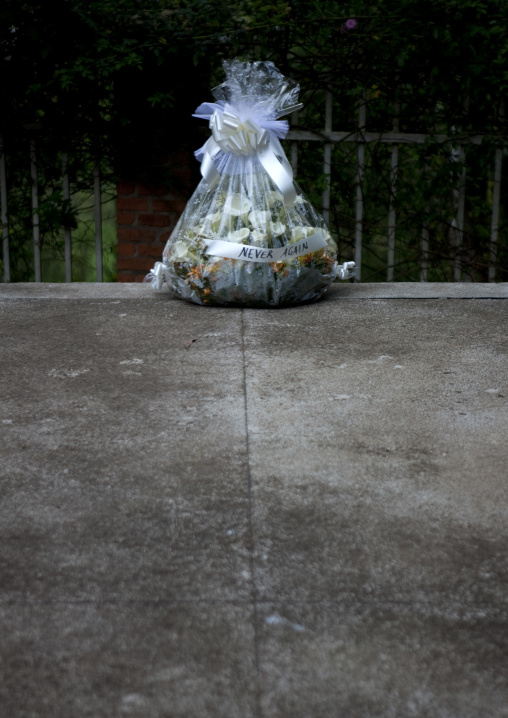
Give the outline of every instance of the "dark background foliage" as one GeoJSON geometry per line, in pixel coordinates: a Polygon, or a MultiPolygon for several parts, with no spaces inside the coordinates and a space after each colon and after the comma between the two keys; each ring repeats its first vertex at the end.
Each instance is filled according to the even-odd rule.
{"type": "MultiPolygon", "coordinates": [[[[0,9],[1,79],[0,100],[3,110],[0,122],[7,160],[12,251],[26,261],[15,263],[14,279],[26,278],[30,271],[30,186],[28,173],[28,138],[36,137],[41,191],[42,241],[58,243],[59,227],[72,222],[73,208],[62,201],[60,154],[64,149],[70,153],[73,190],[89,187],[93,164],[99,157],[104,178],[134,177],[157,182],[173,183],[169,158],[174,150],[194,150],[209,132],[190,116],[199,103],[211,98],[210,88],[222,81],[222,58],[270,59],[284,72],[300,82],[305,109],[299,116],[299,127],[316,130],[324,126],[324,92],[334,92],[334,129],[355,129],[357,105],[363,91],[367,102],[367,126],[370,131],[391,130],[394,113],[398,115],[400,131],[484,136],[482,146],[467,146],[468,200],[464,257],[471,279],[485,279],[492,188],[488,184],[495,146],[506,144],[506,123],[499,113],[508,85],[508,17],[505,0],[379,0],[375,3],[292,0],[244,0],[239,2],[204,0],[78,0],[28,1],[3,0],[0,9]],[[352,17],[357,26],[349,31],[344,25],[352,17]]],[[[396,278],[417,279],[417,251],[422,218],[429,223],[432,241],[433,279],[447,279],[449,270],[450,197],[463,165],[449,162],[451,145],[430,143],[420,148],[405,148],[401,155],[396,278]]],[[[381,280],[389,181],[389,148],[377,144],[367,148],[365,186],[365,236],[367,277],[381,280]]],[[[348,254],[352,244],[355,147],[344,143],[334,149],[332,228],[340,239],[342,252],[348,254]]],[[[298,177],[318,205],[323,184],[321,145],[312,143],[301,146],[298,177]]],[[[504,250],[499,253],[500,279],[506,265],[504,250]]],[[[502,238],[506,231],[503,212],[502,238]]]]}

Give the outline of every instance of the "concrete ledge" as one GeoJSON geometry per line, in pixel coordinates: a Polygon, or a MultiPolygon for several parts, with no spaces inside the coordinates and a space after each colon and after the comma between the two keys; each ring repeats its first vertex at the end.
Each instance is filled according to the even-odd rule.
{"type": "MultiPolygon", "coordinates": [[[[400,283],[336,283],[327,291],[326,300],[351,299],[471,299],[491,298],[508,299],[508,283],[420,283],[402,282],[400,283]]],[[[0,299],[45,298],[76,299],[80,298],[87,299],[116,298],[129,299],[156,298],[175,299],[168,291],[155,292],[149,284],[125,283],[73,283],[69,284],[29,283],[15,283],[13,284],[0,284],[0,299]]]]}
{"type": "Polygon", "coordinates": [[[508,283],[435,283],[402,282],[398,283],[378,283],[352,284],[348,283],[334,284],[328,293],[334,299],[340,298],[357,299],[453,299],[508,298],[508,283]]]}

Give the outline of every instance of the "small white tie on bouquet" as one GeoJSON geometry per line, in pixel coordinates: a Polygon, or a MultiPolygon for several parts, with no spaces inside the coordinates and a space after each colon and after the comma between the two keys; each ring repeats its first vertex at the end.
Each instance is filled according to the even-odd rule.
{"type": "Polygon", "coordinates": [[[354,275],[354,262],[338,265],[336,255],[337,247],[324,222],[293,180],[293,172],[280,143],[289,130],[288,122],[278,119],[302,107],[298,102],[299,85],[281,75],[272,62],[244,62],[235,60],[223,62],[227,80],[211,92],[217,102],[200,104],[194,116],[208,120],[213,135],[195,155],[201,162],[202,180],[194,193],[164,249],[162,262],[157,262],[147,278],[158,289],[165,282],[176,295],[199,304],[274,307],[318,299],[336,278],[346,279],[354,275]]]}

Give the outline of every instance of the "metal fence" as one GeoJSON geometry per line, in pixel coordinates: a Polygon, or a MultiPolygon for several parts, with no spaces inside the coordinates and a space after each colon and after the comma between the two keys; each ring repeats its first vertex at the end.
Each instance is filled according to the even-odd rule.
{"type": "MultiPolygon", "coordinates": [[[[30,163],[32,224],[33,252],[35,282],[42,282],[40,221],[39,210],[39,189],[36,139],[30,139],[27,154],[30,163]]],[[[0,135],[0,194],[3,246],[4,282],[11,282],[11,263],[9,238],[7,176],[5,159],[6,151],[2,137],[0,135]]],[[[102,201],[100,162],[96,161],[93,171],[93,187],[94,209],[96,282],[103,282],[102,201]]],[[[70,227],[63,227],[64,244],[65,282],[72,282],[72,255],[71,232],[70,227]]],[[[70,181],[68,169],[69,160],[67,152],[63,152],[61,156],[62,170],[62,192],[64,201],[70,201],[70,181]]]]}
{"type": "MultiPolygon", "coordinates": [[[[291,143],[291,164],[296,175],[298,163],[299,143],[305,141],[324,143],[323,173],[325,178],[325,188],[322,194],[322,213],[326,222],[330,222],[332,158],[332,145],[345,142],[356,144],[356,184],[354,255],[356,266],[356,281],[361,281],[362,253],[364,226],[364,207],[365,201],[363,183],[365,164],[365,148],[370,143],[391,144],[391,155],[389,201],[386,232],[386,281],[393,281],[397,215],[396,206],[399,163],[399,146],[408,144],[422,145],[430,141],[441,145],[449,143],[452,147],[449,161],[460,162],[463,167],[459,184],[454,190],[454,216],[451,224],[453,231],[453,281],[462,281],[461,247],[464,235],[464,217],[466,202],[467,171],[464,160],[464,145],[470,144],[481,145],[483,135],[463,136],[459,133],[455,136],[440,134],[410,133],[399,131],[398,108],[396,104],[392,132],[367,132],[367,102],[364,95],[358,106],[356,130],[352,131],[333,131],[333,97],[331,92],[326,92],[325,127],[319,132],[298,129],[298,113],[293,113],[292,128],[286,137],[291,143]]],[[[495,157],[491,180],[493,185],[489,248],[488,282],[495,282],[498,251],[503,150],[499,146],[495,151],[495,157]]],[[[428,281],[429,253],[429,230],[424,221],[421,228],[419,262],[419,277],[422,282],[428,281]]]]}
{"type": "MultiPolygon", "coordinates": [[[[391,132],[367,132],[367,103],[364,96],[358,107],[357,126],[354,131],[333,131],[333,95],[328,91],[325,102],[324,127],[321,131],[298,130],[298,112],[293,115],[292,127],[287,137],[291,147],[290,158],[295,174],[298,166],[299,145],[302,141],[322,143],[324,147],[323,172],[326,185],[322,194],[322,211],[325,221],[329,224],[331,203],[332,147],[339,143],[356,143],[356,164],[354,222],[354,259],[357,268],[356,281],[361,281],[362,251],[364,240],[364,213],[365,199],[363,186],[366,147],[371,143],[388,143],[391,147],[390,180],[388,211],[386,222],[386,260],[385,281],[393,281],[394,277],[397,212],[396,203],[399,166],[399,149],[402,144],[422,145],[430,140],[440,144],[449,143],[452,148],[450,161],[461,163],[463,167],[459,184],[454,190],[454,216],[451,224],[453,239],[453,281],[462,281],[461,247],[464,235],[464,220],[467,172],[464,160],[464,146],[471,143],[478,145],[482,143],[483,136],[451,136],[436,134],[420,134],[400,132],[398,116],[394,118],[391,132]]],[[[492,171],[492,208],[490,222],[488,281],[495,282],[498,261],[501,185],[503,150],[499,146],[495,151],[495,159],[492,171]]],[[[32,192],[31,198],[34,266],[36,283],[42,281],[39,207],[36,140],[32,139],[29,146],[32,192]]],[[[4,282],[11,281],[6,169],[4,145],[0,136],[0,193],[3,242],[4,282]]],[[[96,281],[100,283],[103,279],[102,243],[101,184],[100,162],[96,162],[93,175],[96,281]]],[[[429,255],[429,228],[423,221],[420,232],[419,279],[423,282],[428,281],[429,255]]],[[[71,247],[71,230],[64,227],[65,281],[72,282],[71,247]]],[[[70,200],[70,188],[67,153],[62,153],[62,188],[64,200],[70,200]]]]}

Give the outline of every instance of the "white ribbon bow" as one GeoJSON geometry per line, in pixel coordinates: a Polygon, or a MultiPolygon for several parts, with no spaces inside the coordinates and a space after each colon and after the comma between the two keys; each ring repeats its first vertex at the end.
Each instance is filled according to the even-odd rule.
{"type": "Polygon", "coordinates": [[[201,118],[209,118],[212,135],[201,149],[196,152],[196,157],[202,161],[201,168],[202,175],[211,189],[218,183],[220,176],[214,160],[221,151],[227,154],[231,153],[240,157],[256,155],[259,160],[283,196],[286,205],[294,202],[297,195],[293,182],[293,172],[277,136],[284,137],[289,129],[289,124],[285,121],[258,119],[258,123],[251,117],[247,117],[229,104],[220,101],[216,103],[204,103],[198,107],[194,116],[201,118]]]}

